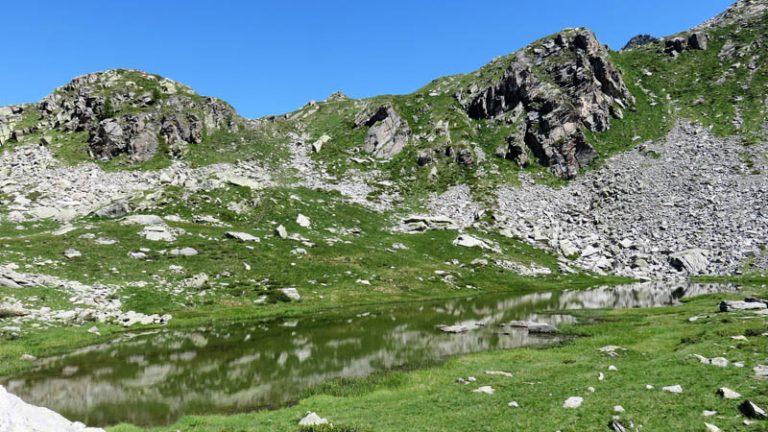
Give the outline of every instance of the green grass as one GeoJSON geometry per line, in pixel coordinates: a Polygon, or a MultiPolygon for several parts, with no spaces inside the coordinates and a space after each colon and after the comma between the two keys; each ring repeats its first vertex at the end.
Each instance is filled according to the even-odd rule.
{"type": "MultiPolygon", "coordinates": [[[[620,415],[625,426],[631,421],[647,430],[704,430],[704,422],[714,423],[724,430],[746,430],[736,407],[742,400],[722,400],[714,394],[721,385],[732,388],[763,407],[768,403],[768,387],[752,377],[751,367],[765,361],[768,338],[758,335],[768,330],[765,319],[748,319],[750,314],[717,314],[717,302],[723,298],[739,298],[732,295],[710,295],[686,301],[683,306],[652,309],[577,312],[583,324],[569,329],[578,338],[555,348],[487,352],[460,357],[439,366],[411,372],[392,372],[358,380],[333,382],[320,387],[295,407],[240,415],[187,417],[172,426],[148,429],[155,432],[182,430],[192,432],[247,431],[292,431],[298,429],[297,423],[306,411],[314,411],[336,424],[378,431],[486,431],[509,430],[544,431],[605,431],[612,415],[620,415]],[[693,354],[744,361],[746,368],[722,368],[698,363],[693,354]],[[584,405],[575,411],[562,408],[563,401],[571,396],[584,396],[584,405]],[[627,349],[613,359],[598,350],[605,345],[617,345],[627,349]],[[491,385],[497,390],[494,395],[475,394],[471,391],[482,385],[491,385]],[[685,392],[678,395],[663,392],[660,387],[681,384],[685,392]],[[456,377],[477,376],[477,383],[465,386],[454,382],[456,377]],[[484,374],[488,370],[509,371],[512,378],[484,374]],[[709,418],[701,417],[704,409],[717,411],[719,415],[709,418]],[[747,335],[747,342],[737,342],[730,338],[737,335],[747,335]],[[627,412],[619,414],[613,412],[614,405],[622,405],[627,412]],[[516,410],[506,405],[512,399],[522,406],[516,410]],[[607,374],[604,382],[597,381],[598,372],[607,374]],[[618,372],[608,371],[608,365],[616,365],[618,372]],[[691,316],[702,316],[696,321],[688,321],[691,316]],[[646,383],[654,386],[654,390],[646,390],[646,383]]],[[[123,424],[109,429],[115,432],[131,432],[144,430],[123,424]]],[[[762,430],[765,422],[759,422],[748,430],[762,430]]],[[[754,294],[766,294],[763,289],[754,294]]]]}

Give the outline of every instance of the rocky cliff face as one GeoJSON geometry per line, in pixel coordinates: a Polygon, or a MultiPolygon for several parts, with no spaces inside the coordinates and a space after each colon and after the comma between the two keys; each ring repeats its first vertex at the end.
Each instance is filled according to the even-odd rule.
{"type": "Polygon", "coordinates": [[[138,71],[113,70],[77,77],[68,84],[56,90],[39,104],[40,120],[37,129],[67,132],[88,131],[90,153],[95,159],[106,160],[122,155],[127,155],[134,161],[144,161],[150,159],[157,153],[161,143],[167,144],[171,152],[177,156],[184,153],[189,145],[200,143],[205,135],[220,130],[236,131],[239,126],[239,117],[229,105],[217,99],[199,96],[188,87],[168,79],[138,71]]]}
{"type": "Polygon", "coordinates": [[[566,30],[513,56],[502,76],[482,87],[475,84],[456,95],[470,117],[476,119],[499,120],[522,117],[525,126],[523,139],[510,138],[510,152],[518,153],[523,142],[543,165],[549,166],[554,173],[562,178],[574,178],[579,170],[597,158],[597,153],[584,137],[581,128],[599,132],[609,129],[611,117],[622,118],[624,109],[634,104],[634,99],[624,83],[621,74],[610,61],[607,49],[599,43],[591,30],[566,30]]]}
{"type": "Polygon", "coordinates": [[[409,140],[411,135],[411,131],[406,121],[402,119],[391,104],[386,104],[375,108],[368,107],[359,113],[355,122],[357,127],[369,127],[363,148],[363,150],[378,158],[389,159],[401,152],[409,140]]]}

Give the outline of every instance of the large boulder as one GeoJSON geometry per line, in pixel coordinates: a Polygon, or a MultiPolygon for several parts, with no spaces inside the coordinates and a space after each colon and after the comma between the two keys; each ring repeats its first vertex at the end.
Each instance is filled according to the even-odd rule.
{"type": "Polygon", "coordinates": [[[360,127],[365,126],[369,128],[364,144],[363,149],[375,157],[385,159],[389,159],[401,152],[410,139],[411,131],[407,123],[397,112],[391,104],[384,104],[371,112],[369,109],[363,111],[356,117],[356,126],[360,127]]]}
{"type": "Polygon", "coordinates": [[[92,428],[88,428],[84,424],[77,422],[71,422],[57,413],[49,409],[28,404],[14,395],[6,391],[4,387],[0,386],[0,431],[7,432],[104,432],[104,429],[92,428]]]}
{"type": "Polygon", "coordinates": [[[597,132],[609,130],[611,118],[623,118],[623,110],[634,103],[634,99],[624,82],[619,71],[610,61],[608,49],[599,43],[591,31],[584,29],[566,31],[533,45],[511,57],[508,65],[501,76],[483,87],[473,84],[456,96],[471,118],[503,120],[510,115],[524,114],[524,142],[538,160],[561,178],[573,178],[579,170],[594,161],[598,155],[594,148],[586,141],[582,128],[597,132]]]}
{"type": "Polygon", "coordinates": [[[669,262],[671,266],[677,270],[693,275],[701,274],[705,272],[709,264],[708,257],[709,252],[701,249],[690,249],[676,253],[670,255],[669,262]]]}

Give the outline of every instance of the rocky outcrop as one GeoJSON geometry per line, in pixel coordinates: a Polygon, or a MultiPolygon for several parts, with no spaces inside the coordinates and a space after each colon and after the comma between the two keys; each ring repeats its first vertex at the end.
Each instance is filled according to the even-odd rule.
{"type": "Polygon", "coordinates": [[[363,149],[375,157],[385,159],[389,159],[401,152],[411,137],[411,131],[407,123],[397,112],[391,104],[385,104],[376,108],[372,111],[368,108],[362,111],[356,118],[355,123],[357,127],[370,127],[365,140],[363,149]]]}
{"type": "Polygon", "coordinates": [[[24,110],[24,106],[11,106],[7,107],[0,107],[0,146],[20,134],[23,134],[27,131],[16,129],[16,124],[21,122],[24,110]]]}
{"type": "Polygon", "coordinates": [[[687,50],[706,50],[708,47],[708,35],[701,31],[697,31],[685,36],[679,36],[665,41],[665,45],[664,52],[674,57],[676,57],[684,51],[687,50]]]}
{"type": "Polygon", "coordinates": [[[650,35],[646,34],[640,34],[642,35],[637,35],[631,38],[627,43],[622,49],[622,51],[633,49],[642,46],[654,43],[659,41],[659,39],[650,35]]]}
{"type": "Polygon", "coordinates": [[[623,118],[623,110],[634,103],[634,98],[624,83],[621,75],[610,61],[607,48],[600,44],[591,30],[566,30],[513,56],[502,76],[483,87],[475,85],[456,95],[470,117],[477,119],[508,120],[523,117],[524,127],[524,143],[539,161],[561,178],[574,178],[579,170],[598,158],[597,152],[586,140],[581,128],[601,132],[609,129],[611,118],[623,118]]]}
{"type": "Polygon", "coordinates": [[[39,104],[41,119],[39,127],[44,130],[54,130],[62,132],[87,131],[89,136],[89,151],[94,158],[108,160],[120,155],[128,155],[131,160],[142,161],[150,159],[157,153],[161,142],[166,143],[174,156],[181,156],[190,144],[199,144],[206,135],[218,130],[237,131],[241,120],[231,107],[220,100],[199,96],[191,89],[171,80],[142,72],[127,70],[112,70],[78,77],[68,84],[56,90],[39,104]]]}
{"type": "Polygon", "coordinates": [[[738,0],[732,6],[722,13],[696,28],[703,29],[724,26],[734,24],[739,24],[742,26],[748,25],[750,21],[754,20],[763,16],[768,10],[768,2],[764,0],[738,0]]]}

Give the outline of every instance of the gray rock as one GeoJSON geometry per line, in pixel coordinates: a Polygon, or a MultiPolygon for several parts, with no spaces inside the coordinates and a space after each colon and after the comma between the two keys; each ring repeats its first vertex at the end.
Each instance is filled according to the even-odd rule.
{"type": "Polygon", "coordinates": [[[411,136],[411,131],[406,121],[402,119],[391,104],[386,104],[379,107],[372,113],[367,109],[359,114],[356,123],[359,126],[365,126],[369,128],[364,144],[363,149],[375,157],[385,159],[389,159],[400,153],[407,144],[411,136]]]}
{"type": "Polygon", "coordinates": [[[89,428],[81,423],[68,421],[67,419],[51,410],[46,408],[34,406],[26,403],[22,400],[9,392],[2,386],[0,386],[0,430],[6,432],[104,432],[104,429],[94,428],[89,428]]]}
{"type": "Polygon", "coordinates": [[[688,39],[688,48],[696,50],[706,50],[708,46],[708,37],[706,33],[700,31],[696,31],[691,34],[688,39]]]}
{"type": "Polygon", "coordinates": [[[583,403],[584,399],[582,397],[572,396],[574,397],[569,397],[563,404],[563,408],[572,409],[580,408],[583,403]]]}
{"type": "Polygon", "coordinates": [[[715,425],[708,423],[704,422],[705,426],[706,427],[708,432],[721,432],[721,429],[715,425]]]}
{"type": "Polygon", "coordinates": [[[768,379],[768,365],[758,365],[753,368],[753,371],[756,378],[764,379],[768,379]]]}
{"type": "Polygon", "coordinates": [[[633,49],[642,46],[658,42],[660,39],[647,34],[643,34],[632,37],[622,49],[622,51],[633,49]]]}
{"type": "Polygon", "coordinates": [[[260,238],[252,235],[248,233],[242,232],[229,231],[225,233],[225,237],[230,238],[237,240],[241,242],[261,242],[260,238]]]}
{"type": "Polygon", "coordinates": [[[683,393],[683,389],[681,385],[674,385],[672,386],[668,386],[662,387],[662,390],[666,392],[677,394],[683,393]]]}
{"type": "Polygon", "coordinates": [[[190,247],[185,247],[183,248],[178,248],[170,250],[169,253],[172,256],[176,256],[189,257],[198,255],[199,252],[195,249],[190,247]]]}
{"type": "Polygon", "coordinates": [[[689,274],[696,275],[704,273],[708,266],[709,262],[707,257],[709,253],[708,251],[701,249],[690,249],[670,255],[670,265],[679,271],[683,271],[689,274]]]}
{"type": "Polygon", "coordinates": [[[468,234],[461,234],[453,241],[453,245],[456,246],[470,248],[479,248],[481,249],[495,252],[500,253],[499,247],[491,242],[477,238],[468,234]]]}
{"type": "Polygon", "coordinates": [[[768,308],[768,305],[762,302],[752,301],[754,302],[742,301],[722,301],[719,306],[721,312],[743,311],[746,310],[759,310],[768,308]]]}
{"type": "Polygon", "coordinates": [[[299,214],[297,217],[296,222],[298,225],[304,228],[308,228],[311,226],[311,222],[309,218],[303,214],[299,214]]]}
{"type": "Polygon", "coordinates": [[[296,288],[289,287],[291,288],[284,288],[278,289],[278,291],[285,295],[288,298],[293,301],[297,301],[301,300],[301,296],[296,288]]]}
{"type": "Polygon", "coordinates": [[[315,426],[326,425],[329,423],[327,419],[321,417],[314,412],[308,412],[299,422],[299,426],[315,426]]]}
{"type": "Polygon", "coordinates": [[[132,161],[145,161],[150,159],[158,152],[160,139],[167,143],[172,155],[182,155],[188,146],[200,143],[205,135],[219,130],[236,131],[242,121],[228,105],[216,99],[200,97],[187,87],[167,79],[158,78],[140,71],[120,70],[111,70],[78,77],[45,98],[38,106],[41,117],[38,128],[63,132],[86,131],[89,135],[89,150],[93,157],[106,160],[121,155],[128,155],[132,161]],[[140,82],[159,82],[159,87],[142,88],[140,82]]]}
{"type": "Polygon", "coordinates": [[[765,410],[760,407],[753,402],[749,400],[745,400],[739,407],[740,412],[745,416],[749,418],[756,419],[768,419],[768,415],[765,410]]]}
{"type": "MultiPolygon", "coordinates": [[[[538,160],[561,178],[574,178],[579,170],[598,158],[597,152],[586,140],[581,127],[597,132],[609,129],[611,117],[621,117],[621,107],[631,106],[635,100],[624,83],[620,73],[611,62],[606,48],[599,43],[592,32],[582,29],[565,31],[531,49],[518,53],[500,79],[485,88],[470,87],[456,95],[471,117],[477,119],[496,119],[508,115],[525,114],[524,142],[538,160]],[[563,52],[568,52],[570,61],[561,60],[563,52]],[[539,76],[540,70],[545,70],[546,76],[539,76]]],[[[520,157],[517,162],[524,164],[525,160],[520,157]]],[[[510,137],[510,142],[515,142],[515,138],[510,137]]]]}
{"type": "Polygon", "coordinates": [[[75,249],[71,248],[68,249],[64,251],[64,256],[69,259],[72,259],[82,257],[82,253],[79,251],[75,249]]]}
{"type": "Polygon", "coordinates": [[[187,287],[193,289],[203,289],[209,287],[209,276],[204,273],[200,273],[193,276],[185,281],[184,284],[187,287]]]}
{"type": "Polygon", "coordinates": [[[725,387],[722,387],[717,390],[716,394],[721,397],[725,399],[737,399],[741,398],[741,394],[735,391],[725,387]]]}
{"type": "Polygon", "coordinates": [[[282,239],[286,239],[288,238],[288,234],[286,229],[283,225],[279,225],[275,230],[275,236],[276,236],[282,239]]]}

